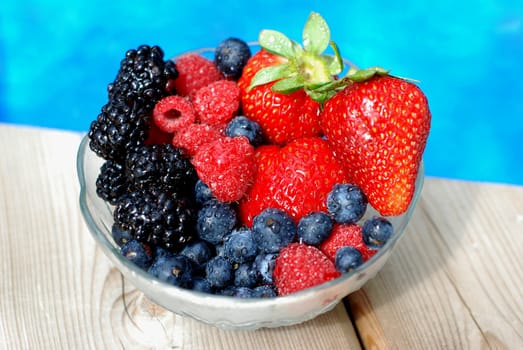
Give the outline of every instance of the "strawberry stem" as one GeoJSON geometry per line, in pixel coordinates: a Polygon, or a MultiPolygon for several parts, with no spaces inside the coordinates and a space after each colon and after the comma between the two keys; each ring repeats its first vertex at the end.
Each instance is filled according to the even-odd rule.
{"type": "Polygon", "coordinates": [[[259,43],[262,48],[271,53],[286,58],[285,62],[278,65],[263,68],[256,73],[251,82],[249,89],[272,82],[276,82],[272,87],[272,91],[288,94],[303,89],[313,100],[322,103],[334,95],[337,91],[354,82],[362,82],[370,79],[375,76],[387,75],[389,70],[379,67],[373,67],[361,70],[351,66],[346,75],[340,79],[336,78],[343,70],[344,63],[337,44],[330,40],[330,30],[325,20],[318,13],[312,12],[305,24],[302,35],[303,47],[280,32],[273,30],[261,30],[259,37],[259,43]],[[323,53],[329,45],[335,54],[329,55],[323,53]]]}

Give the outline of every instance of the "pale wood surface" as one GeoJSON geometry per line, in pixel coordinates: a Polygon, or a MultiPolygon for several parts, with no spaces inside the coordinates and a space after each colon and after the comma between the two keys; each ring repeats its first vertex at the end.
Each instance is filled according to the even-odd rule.
{"type": "Polygon", "coordinates": [[[342,303],[332,311],[301,325],[256,331],[223,331],[173,314],[151,303],[122,278],[96,246],[82,220],[79,209],[75,160],[80,134],[0,124],[0,349],[360,349],[522,349],[523,342],[523,187],[478,183],[428,178],[418,207],[404,237],[382,271],[362,289],[346,299],[355,324],[342,303]]]}

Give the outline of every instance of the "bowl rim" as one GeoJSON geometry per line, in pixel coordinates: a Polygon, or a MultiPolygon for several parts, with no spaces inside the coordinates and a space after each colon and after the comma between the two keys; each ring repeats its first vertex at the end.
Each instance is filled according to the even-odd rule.
{"type": "MultiPolygon", "coordinates": [[[[110,234],[106,235],[95,221],[93,214],[87,204],[87,185],[84,168],[86,165],[84,161],[88,152],[102,161],[104,160],[90,150],[88,134],[82,138],[78,149],[76,162],[78,179],[80,185],[79,202],[82,214],[89,230],[95,239],[103,248],[105,255],[109,252],[121,263],[132,272],[137,274],[141,279],[148,280],[152,283],[168,290],[170,295],[185,298],[189,297],[196,298],[203,303],[218,299],[223,307],[251,307],[255,305],[266,307],[292,303],[316,293],[344,283],[348,279],[357,274],[362,273],[378,262],[381,256],[388,252],[404,234],[414,212],[422,190],[425,176],[423,159],[420,163],[413,197],[408,209],[404,214],[404,218],[394,232],[393,236],[368,260],[357,268],[334,279],[312,287],[286,295],[269,298],[236,298],[224,295],[211,294],[183,288],[169,284],[156,278],[123,257],[119,252],[116,243],[109,238],[110,234]]],[[[339,300],[347,295],[337,296],[339,300]]],[[[109,209],[110,205],[106,203],[109,209]]]]}

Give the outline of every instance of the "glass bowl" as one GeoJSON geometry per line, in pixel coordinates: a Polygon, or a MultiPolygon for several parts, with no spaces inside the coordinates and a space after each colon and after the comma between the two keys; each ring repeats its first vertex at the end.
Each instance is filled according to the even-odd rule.
{"type": "MultiPolygon", "coordinates": [[[[396,217],[388,217],[394,227],[394,233],[385,245],[371,258],[358,268],[334,280],[290,295],[267,299],[247,299],[208,294],[176,287],[154,278],[121,255],[119,246],[114,242],[111,234],[113,207],[96,195],[96,180],[104,160],[90,150],[88,136],[83,137],[77,155],[77,169],[80,186],[80,208],[87,225],[95,240],[104,253],[125,278],[153,302],[177,314],[193,318],[204,323],[224,329],[255,329],[263,327],[276,327],[300,323],[311,319],[334,308],[345,296],[361,288],[366,282],[377,274],[387,261],[399,239],[403,234],[413,212],[422,190],[424,175],[423,162],[420,166],[413,199],[406,213],[396,217]]],[[[213,60],[214,49],[205,48],[192,51],[213,60]]],[[[362,220],[378,214],[370,205],[362,220]]],[[[260,47],[253,41],[250,48],[255,52],[260,47]]],[[[352,63],[344,59],[345,72],[352,63]]]]}
{"type": "MultiPolygon", "coordinates": [[[[103,160],[90,150],[88,136],[83,137],[77,155],[77,169],[80,186],[80,208],[87,225],[96,242],[115,267],[119,270],[126,279],[155,303],[171,311],[223,329],[256,329],[262,327],[275,327],[300,323],[311,319],[332,309],[341,299],[360,288],[383,267],[406,228],[420,195],[423,184],[424,172],[422,163],[418,175],[414,197],[406,213],[400,216],[388,218],[394,226],[394,233],[387,243],[371,258],[358,268],[334,280],[290,295],[267,299],[245,299],[201,293],[170,285],[151,276],[121,255],[118,247],[112,238],[111,229],[113,221],[112,206],[97,196],[95,183],[103,160]]],[[[364,218],[376,215],[375,211],[369,206],[364,218]]]]}

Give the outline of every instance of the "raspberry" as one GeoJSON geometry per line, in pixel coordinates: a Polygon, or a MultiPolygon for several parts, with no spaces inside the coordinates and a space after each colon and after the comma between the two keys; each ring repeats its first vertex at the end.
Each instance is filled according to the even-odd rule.
{"type": "Polygon", "coordinates": [[[228,137],[223,137],[218,139],[213,142],[204,144],[198,149],[192,160],[194,166],[200,179],[208,186],[215,197],[219,200],[225,202],[232,202],[241,199],[252,182],[256,170],[254,149],[246,137],[241,136],[232,138],[228,137]]]}
{"type": "Polygon", "coordinates": [[[191,102],[187,99],[183,97],[175,95],[171,95],[160,100],[155,106],[153,112],[153,119],[156,125],[164,132],[170,133],[178,131],[195,122],[196,116],[195,110],[191,102]]]}
{"type": "Polygon", "coordinates": [[[191,53],[180,56],[176,60],[176,66],[178,73],[178,78],[174,82],[174,87],[179,96],[189,96],[201,88],[213,82],[224,78],[222,74],[214,64],[212,61],[200,55],[191,53]]]}
{"type": "Polygon", "coordinates": [[[230,121],[236,114],[240,105],[240,89],[234,81],[221,80],[212,83],[200,89],[195,93],[193,101],[195,109],[200,121],[203,123],[211,125],[224,125],[230,121]]]}
{"type": "Polygon", "coordinates": [[[354,224],[345,225],[335,224],[330,236],[320,245],[320,249],[330,260],[334,262],[336,253],[339,248],[346,246],[350,246],[356,248],[361,254],[364,262],[366,261],[376,253],[376,250],[370,248],[364,243],[362,235],[362,230],[361,226],[354,224]]]}
{"type": "Polygon", "coordinates": [[[147,138],[144,142],[144,144],[148,145],[159,144],[164,144],[171,143],[173,137],[173,133],[169,133],[165,132],[158,127],[152,120],[149,124],[150,126],[147,138]]]}
{"type": "Polygon", "coordinates": [[[318,285],[336,278],[340,276],[340,272],[336,270],[335,264],[321,252],[318,248],[300,243],[293,243],[282,249],[276,261],[273,278],[279,295],[285,295],[318,285]]]}
{"type": "Polygon", "coordinates": [[[222,136],[219,130],[215,128],[205,124],[194,123],[189,125],[178,132],[174,136],[172,140],[172,144],[177,147],[183,148],[187,151],[190,156],[194,156],[199,148],[202,144],[209,143],[216,140],[222,136]]]}

